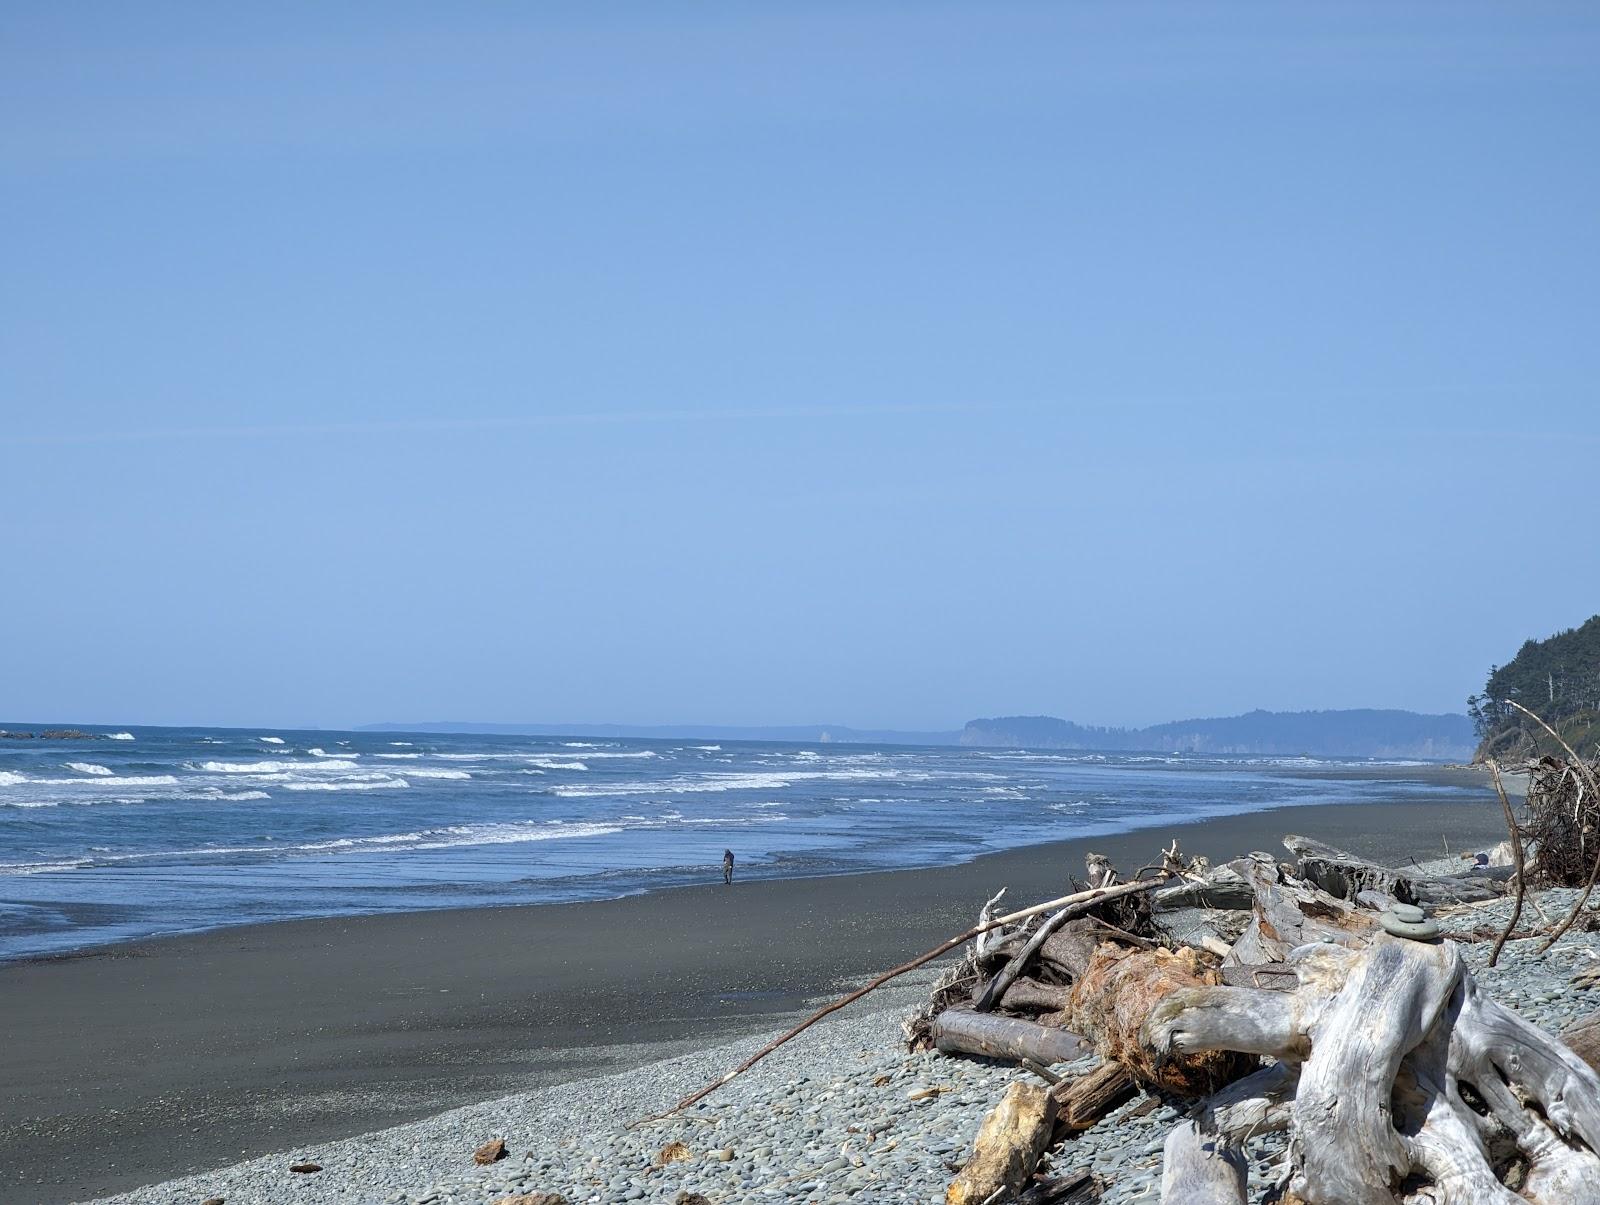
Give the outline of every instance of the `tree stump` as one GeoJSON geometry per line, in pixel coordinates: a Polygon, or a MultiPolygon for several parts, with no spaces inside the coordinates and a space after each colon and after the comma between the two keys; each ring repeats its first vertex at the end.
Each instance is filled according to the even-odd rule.
{"type": "Polygon", "coordinates": [[[1600,1205],[1600,1076],[1560,1040],[1537,1029],[1482,994],[1453,943],[1418,942],[1378,933],[1364,950],[1329,944],[1299,947],[1287,959],[1299,977],[1298,989],[1287,994],[1242,987],[1200,987],[1170,993],[1151,1011],[1145,1044],[1180,1055],[1225,1049],[1269,1056],[1278,1061],[1219,1092],[1168,1138],[1163,1205],[1245,1205],[1242,1142],[1253,1133],[1289,1131],[1286,1198],[1319,1205],[1600,1205]]]}

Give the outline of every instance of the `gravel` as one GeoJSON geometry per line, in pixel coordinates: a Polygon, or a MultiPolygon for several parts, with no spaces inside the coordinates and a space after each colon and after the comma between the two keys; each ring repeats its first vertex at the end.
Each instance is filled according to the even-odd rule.
{"type": "MultiPolygon", "coordinates": [[[[300,1148],[105,1199],[123,1205],[196,1205],[213,1196],[235,1205],[299,1202],[305,1205],[486,1205],[517,1193],[557,1192],[573,1204],[674,1201],[682,1191],[702,1194],[715,1205],[739,1202],[927,1202],[939,1200],[986,1113],[1010,1082],[1026,1076],[1015,1067],[902,1052],[899,1020],[927,995],[931,972],[905,978],[824,1022],[685,1114],[627,1130],[626,1125],[659,1112],[757,1050],[765,1039],[751,1038],[657,1063],[644,1051],[638,1069],[489,1101],[355,1138],[300,1148]],[[486,1168],[473,1165],[472,1151],[493,1138],[505,1139],[510,1155],[486,1168]],[[690,1157],[657,1167],[659,1152],[673,1141],[685,1146],[690,1157]],[[289,1166],[314,1161],[322,1171],[295,1175],[289,1166]]],[[[1511,941],[1496,969],[1485,968],[1490,943],[1463,944],[1464,956],[1484,988],[1530,1021],[1556,1033],[1600,1007],[1600,992],[1579,992],[1571,983],[1574,972],[1600,962],[1600,935],[1573,931],[1546,955],[1534,955],[1538,940],[1511,941]]],[[[1090,1169],[1102,1183],[1106,1205],[1156,1205],[1164,1138],[1181,1111],[1142,1094],[1052,1155],[1058,1171],[1090,1169]]],[[[1253,1200],[1268,1190],[1284,1152],[1282,1136],[1265,1136],[1249,1143],[1253,1200]]],[[[1511,902],[1500,901],[1440,916],[1446,933],[1504,925],[1511,902]]],[[[1564,916],[1576,893],[1557,890],[1534,897],[1552,921],[1564,916]]],[[[1070,1075],[1093,1066],[1090,1058],[1060,1070],[1070,1075]]],[[[1529,911],[1523,924],[1538,923],[1539,912],[1529,911]]]]}

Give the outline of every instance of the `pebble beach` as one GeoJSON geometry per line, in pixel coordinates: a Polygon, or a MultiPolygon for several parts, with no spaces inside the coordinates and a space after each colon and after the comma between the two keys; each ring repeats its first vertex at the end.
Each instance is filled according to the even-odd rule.
{"type": "MultiPolygon", "coordinates": [[[[904,1052],[899,1021],[925,996],[934,972],[925,970],[901,979],[820,1024],[684,1114],[631,1127],[741,1062],[766,1040],[758,1035],[623,1072],[505,1097],[341,1141],[308,1145],[104,1199],[117,1205],[174,1205],[220,1198],[234,1205],[365,1203],[388,1205],[488,1205],[524,1194],[558,1193],[573,1205],[636,1201],[673,1202],[695,1192],[714,1204],[755,1200],[832,1203],[938,1201],[983,1120],[1010,1082],[1028,1073],[999,1063],[904,1052]],[[507,1156],[487,1166],[474,1165],[473,1151],[494,1138],[506,1142],[507,1156]],[[322,1170],[295,1174],[289,1167],[308,1162],[322,1170]]],[[[1495,998],[1538,1026],[1557,1033],[1600,1008],[1600,993],[1576,988],[1573,975],[1600,964],[1600,934],[1572,931],[1545,954],[1536,954],[1539,940],[1512,940],[1494,969],[1487,968],[1488,941],[1462,943],[1471,971],[1495,998]]],[[[1109,1205],[1151,1205],[1158,1200],[1163,1141],[1180,1110],[1143,1093],[1050,1156],[1057,1172],[1089,1171],[1109,1205]]],[[[1440,913],[1445,936],[1504,926],[1512,904],[1507,900],[1440,913]]],[[[1282,1139],[1265,1137],[1250,1144],[1252,1201],[1268,1191],[1282,1139]]],[[[1578,893],[1555,890],[1532,894],[1524,922],[1564,916],[1578,893]]],[[[1056,1070],[1070,1076],[1094,1065],[1091,1057],[1056,1070]]]]}

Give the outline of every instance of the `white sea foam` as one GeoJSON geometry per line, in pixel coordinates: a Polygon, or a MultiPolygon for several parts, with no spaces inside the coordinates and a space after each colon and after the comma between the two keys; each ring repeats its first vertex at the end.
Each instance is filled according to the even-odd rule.
{"type": "Polygon", "coordinates": [[[76,762],[65,763],[67,768],[83,774],[99,776],[113,776],[115,772],[105,766],[92,763],[76,762]]]}
{"type": "Polygon", "coordinates": [[[29,781],[24,775],[17,773],[6,771],[0,771],[0,786],[5,786],[20,785],[29,781]]]}
{"type": "Polygon", "coordinates": [[[535,758],[530,760],[531,764],[541,769],[546,770],[586,771],[590,768],[583,762],[570,760],[564,761],[550,759],[535,758]]]}
{"type": "Polygon", "coordinates": [[[277,745],[282,745],[285,743],[283,738],[275,736],[259,736],[257,739],[262,742],[277,745]]]}
{"type": "Polygon", "coordinates": [[[468,771],[448,769],[432,769],[416,767],[404,769],[405,774],[409,777],[415,778],[457,780],[468,780],[473,776],[468,771]]]}
{"type": "Polygon", "coordinates": [[[334,753],[329,753],[320,748],[314,747],[307,750],[310,755],[319,758],[352,758],[361,756],[360,753],[344,749],[334,753]]]}
{"type": "Polygon", "coordinates": [[[412,753],[379,753],[375,755],[378,758],[396,760],[420,759],[425,755],[414,752],[412,753]]]}
{"type": "Polygon", "coordinates": [[[408,788],[410,784],[405,778],[385,778],[375,779],[351,778],[329,781],[290,781],[282,784],[283,789],[294,791],[336,792],[383,789],[401,789],[408,788]]]}
{"type": "Polygon", "coordinates": [[[340,759],[325,759],[312,762],[304,762],[279,759],[253,762],[235,762],[209,761],[201,764],[200,769],[210,773],[268,775],[279,775],[287,773],[320,773],[359,769],[357,762],[340,759]]]}
{"type": "Polygon", "coordinates": [[[411,747],[414,743],[403,741],[391,741],[389,743],[391,747],[411,747]]]}
{"type": "Polygon", "coordinates": [[[901,772],[848,769],[825,771],[721,772],[692,777],[678,776],[657,781],[639,781],[603,784],[561,785],[552,788],[552,793],[564,797],[591,797],[613,795],[636,795],[716,793],[739,790],[781,790],[798,781],[823,780],[848,781],[902,778],[901,772]]]}
{"type": "Polygon", "coordinates": [[[218,797],[225,800],[235,802],[266,800],[272,798],[268,792],[257,790],[248,790],[232,793],[222,792],[218,797]]]}
{"type": "Polygon", "coordinates": [[[127,732],[119,732],[108,735],[108,739],[119,740],[135,740],[134,734],[127,732]]]}
{"type": "Polygon", "coordinates": [[[606,746],[587,742],[573,741],[563,742],[563,747],[591,749],[603,748],[606,746]]]}
{"type": "Polygon", "coordinates": [[[34,785],[47,785],[89,787],[109,787],[116,788],[128,786],[169,786],[177,784],[178,779],[170,775],[138,776],[95,776],[68,778],[43,778],[27,780],[34,785]]]}
{"type": "Polygon", "coordinates": [[[58,806],[58,801],[48,800],[16,800],[2,802],[0,806],[20,808],[41,808],[58,806]]]}
{"type": "Polygon", "coordinates": [[[335,851],[376,852],[387,850],[400,852],[436,850],[464,846],[527,843],[612,835],[624,830],[616,824],[557,821],[522,821],[479,825],[463,825],[413,832],[336,839],[291,845],[210,846],[120,854],[97,852],[96,856],[29,863],[0,863],[0,875],[22,875],[67,871],[88,867],[154,860],[228,856],[246,854],[321,854],[335,851]]]}
{"type": "Polygon", "coordinates": [[[710,744],[708,745],[698,745],[690,746],[692,749],[704,751],[715,751],[720,752],[722,748],[719,744],[710,744]]]}

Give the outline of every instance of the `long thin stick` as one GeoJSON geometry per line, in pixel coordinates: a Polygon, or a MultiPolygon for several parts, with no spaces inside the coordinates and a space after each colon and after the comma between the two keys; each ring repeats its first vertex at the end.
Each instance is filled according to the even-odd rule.
{"type": "Polygon", "coordinates": [[[1514,814],[1503,785],[1500,769],[1497,761],[1491,758],[1488,763],[1503,809],[1509,832],[1517,880],[1517,890],[1513,912],[1504,930],[1495,941],[1488,962],[1489,967],[1494,967],[1504,945],[1515,929],[1523,909],[1526,887],[1526,879],[1522,840],[1514,814]]]}
{"type": "Polygon", "coordinates": [[[1157,878],[1133,881],[1110,887],[1079,892],[1020,910],[975,926],[874,979],[864,986],[828,1004],[758,1051],[738,1067],[683,1099],[666,1112],[632,1124],[638,1125],[663,1119],[692,1106],[749,1069],[783,1045],[828,1015],[846,1006],[887,982],[954,950],[982,933],[1048,911],[1071,908],[1081,911],[1105,900],[1152,889],[1177,876],[1169,873],[1157,878]]]}

